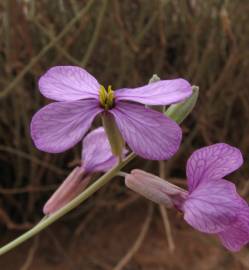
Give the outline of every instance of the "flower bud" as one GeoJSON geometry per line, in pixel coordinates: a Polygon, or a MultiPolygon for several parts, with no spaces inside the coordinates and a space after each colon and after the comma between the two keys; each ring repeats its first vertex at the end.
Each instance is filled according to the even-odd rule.
{"type": "Polygon", "coordinates": [[[191,113],[197,101],[199,93],[199,87],[195,86],[192,86],[192,95],[186,100],[182,102],[175,104],[171,105],[166,111],[165,113],[166,115],[167,116],[179,124],[191,113]]]}
{"type": "Polygon", "coordinates": [[[73,199],[83,191],[89,182],[91,178],[91,175],[86,175],[84,178],[84,172],[81,167],[76,167],[68,176],[47,202],[46,203],[43,209],[43,212],[45,215],[54,213],[55,212],[61,208],[73,199]]]}
{"type": "Polygon", "coordinates": [[[175,207],[179,209],[181,208],[181,206],[187,195],[187,192],[179,187],[164,180],[154,175],[141,170],[136,169],[126,176],[125,181],[126,186],[136,192],[150,200],[156,203],[164,205],[169,208],[175,207]]]}

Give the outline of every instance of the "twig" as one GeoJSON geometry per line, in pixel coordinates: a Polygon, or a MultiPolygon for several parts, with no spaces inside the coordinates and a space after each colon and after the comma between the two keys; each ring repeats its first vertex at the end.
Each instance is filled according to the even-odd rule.
{"type": "Polygon", "coordinates": [[[77,227],[75,230],[74,235],[75,238],[78,238],[82,232],[85,228],[88,223],[95,217],[98,211],[97,210],[99,209],[94,208],[86,217],[77,227]]]}
{"type": "Polygon", "coordinates": [[[88,258],[93,265],[94,267],[94,269],[109,270],[111,269],[111,266],[110,265],[99,258],[95,257],[97,256],[89,255],[88,258]]]}
{"type": "Polygon", "coordinates": [[[23,193],[40,192],[46,192],[57,189],[58,187],[58,185],[51,185],[47,186],[43,186],[35,187],[30,186],[21,188],[0,188],[0,194],[18,194],[23,193]]]}
{"type": "MultiPolygon", "coordinates": [[[[167,240],[168,242],[169,250],[172,254],[174,252],[175,248],[175,246],[171,230],[171,228],[168,216],[167,211],[163,205],[159,205],[159,208],[163,223],[167,240]]],[[[164,161],[159,161],[159,173],[160,177],[164,179],[165,177],[165,165],[164,161]]]]}
{"type": "Polygon", "coordinates": [[[55,247],[61,255],[65,258],[69,268],[72,269],[76,269],[76,266],[73,259],[69,256],[64,247],[67,247],[67,245],[62,245],[60,242],[50,229],[46,231],[48,235],[51,239],[55,247]]]}
{"type": "Polygon", "coordinates": [[[135,158],[135,154],[131,153],[130,155],[126,157],[123,161],[102,176],[79,195],[71,201],[66,205],[53,214],[49,216],[44,217],[43,221],[38,223],[36,226],[11,242],[0,248],[0,255],[2,255],[16,247],[29,239],[48,227],[55,222],[60,218],[78,206],[92,195],[111,180],[116,174],[116,173],[132,160],[135,158]]]}
{"type": "Polygon", "coordinates": [[[36,252],[39,245],[39,236],[38,236],[34,238],[34,241],[32,246],[31,246],[27,256],[27,258],[25,262],[21,268],[19,269],[22,270],[28,270],[30,267],[32,263],[36,252]]]}
{"type": "Polygon", "coordinates": [[[13,230],[11,229],[20,230],[26,230],[31,228],[32,226],[32,224],[28,223],[18,224],[14,223],[8,215],[4,210],[0,208],[0,218],[1,222],[3,222],[8,229],[13,230]]]}
{"type": "Polygon", "coordinates": [[[170,252],[173,253],[175,249],[175,246],[174,241],[172,235],[171,226],[169,220],[167,211],[163,205],[159,205],[159,207],[160,213],[163,221],[166,237],[167,235],[167,238],[169,249],[170,252]]]}
{"type": "Polygon", "coordinates": [[[68,32],[77,21],[88,11],[94,2],[94,0],[90,0],[84,8],[70,21],[69,22],[63,30],[49,43],[32,59],[18,75],[1,93],[0,91],[0,99],[6,97],[11,91],[29,71],[45,54],[48,50],[56,44],[64,35],[68,33],[68,32]]]}
{"type": "Polygon", "coordinates": [[[39,159],[24,152],[20,150],[15,149],[7,146],[1,146],[0,144],[0,151],[8,152],[8,153],[17,155],[18,156],[22,158],[30,160],[35,163],[48,169],[60,175],[65,174],[65,171],[53,165],[52,165],[40,160],[39,159]]]}
{"type": "Polygon", "coordinates": [[[104,16],[105,13],[107,8],[108,2],[108,0],[104,0],[102,5],[101,8],[100,13],[98,16],[98,18],[94,33],[93,34],[92,38],[90,42],[86,52],[82,61],[82,65],[83,67],[86,66],[92,54],[93,50],[98,38],[100,32],[101,26],[102,28],[102,23],[104,16]]]}
{"type": "Polygon", "coordinates": [[[143,223],[142,227],[138,236],[136,240],[132,246],[126,254],[118,263],[113,269],[114,270],[122,270],[129,262],[140,248],[148,232],[148,230],[150,226],[153,214],[153,210],[154,210],[152,203],[149,203],[148,212],[145,220],[143,223]]]}
{"type": "MultiPolygon", "coordinates": [[[[72,56],[62,47],[59,44],[55,43],[55,47],[59,50],[61,54],[65,56],[68,60],[76,65],[80,66],[82,64],[79,61],[72,56]]],[[[54,39],[55,39],[53,34],[39,22],[35,19],[33,21],[36,26],[37,24],[37,26],[53,43],[54,39]]]]}
{"type": "Polygon", "coordinates": [[[121,202],[119,202],[115,204],[115,209],[116,207],[117,211],[121,211],[127,207],[140,199],[141,199],[141,195],[140,197],[139,195],[135,193],[136,194],[133,194],[127,199],[121,202]]]}

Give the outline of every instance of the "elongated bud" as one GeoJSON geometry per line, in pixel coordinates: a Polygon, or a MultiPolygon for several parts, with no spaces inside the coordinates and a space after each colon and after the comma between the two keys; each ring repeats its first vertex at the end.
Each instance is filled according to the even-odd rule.
{"type": "Polygon", "coordinates": [[[192,86],[192,95],[186,100],[182,102],[175,104],[171,105],[166,111],[165,114],[173,120],[179,124],[191,113],[196,104],[198,98],[199,92],[199,87],[195,86],[192,86]]]}
{"type": "Polygon", "coordinates": [[[101,116],[102,120],[103,126],[107,135],[109,142],[110,143],[113,155],[117,156],[121,160],[123,155],[124,141],[120,132],[117,126],[114,118],[113,115],[107,112],[103,112],[101,116]]]}
{"type": "Polygon", "coordinates": [[[46,203],[43,209],[43,211],[45,215],[54,213],[73,199],[83,191],[89,182],[92,176],[88,175],[83,178],[84,174],[84,172],[81,167],[76,167],[68,176],[61,185],[46,203]]]}
{"type": "Polygon", "coordinates": [[[179,187],[168,182],[154,175],[141,170],[136,169],[126,176],[125,181],[126,186],[136,192],[150,200],[156,203],[164,205],[169,208],[175,207],[179,209],[181,208],[181,206],[187,195],[187,192],[179,187]]]}

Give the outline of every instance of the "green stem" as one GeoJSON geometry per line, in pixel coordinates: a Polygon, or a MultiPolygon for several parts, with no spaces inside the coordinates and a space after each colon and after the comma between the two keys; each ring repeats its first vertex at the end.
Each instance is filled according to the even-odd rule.
{"type": "Polygon", "coordinates": [[[135,153],[132,153],[120,163],[102,176],[95,182],[79,195],[71,201],[66,205],[53,214],[49,216],[45,217],[33,228],[11,242],[0,248],[0,256],[6,253],[19,245],[37,234],[43,230],[63,216],[75,208],[83,202],[92,195],[103,186],[109,182],[121,169],[135,157],[135,153]]]}

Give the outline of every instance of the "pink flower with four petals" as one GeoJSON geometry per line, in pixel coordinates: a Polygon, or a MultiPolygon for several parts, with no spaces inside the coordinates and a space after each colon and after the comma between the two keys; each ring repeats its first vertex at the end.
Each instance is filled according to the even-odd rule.
{"type": "Polygon", "coordinates": [[[163,204],[169,207],[174,207],[184,213],[184,220],[196,229],[202,232],[212,234],[217,234],[223,245],[228,249],[232,251],[238,251],[241,247],[249,242],[249,210],[248,203],[236,192],[236,188],[234,184],[222,178],[239,168],[243,164],[243,159],[240,150],[236,148],[223,143],[219,143],[210,146],[201,148],[193,153],[188,160],[186,172],[187,176],[188,191],[182,189],[158,177],[139,170],[134,170],[131,174],[126,177],[126,185],[133,190],[141,194],[147,198],[157,203],[163,204]]]}
{"type": "Polygon", "coordinates": [[[62,152],[72,147],[82,139],[88,130],[97,115],[105,114],[107,117],[114,118],[117,126],[123,138],[135,153],[146,159],[159,160],[169,159],[178,149],[181,141],[182,133],[181,129],[175,122],[159,112],[145,107],[144,104],[149,105],[167,105],[179,102],[189,97],[192,93],[191,85],[185,79],[163,80],[140,87],[132,89],[127,88],[114,91],[109,86],[107,91],[98,82],[96,79],[85,70],[79,67],[71,66],[57,66],[48,70],[39,80],[39,88],[42,94],[46,97],[57,101],[44,107],[34,115],[31,124],[31,135],[37,148],[45,152],[56,153],[62,152]]]}

